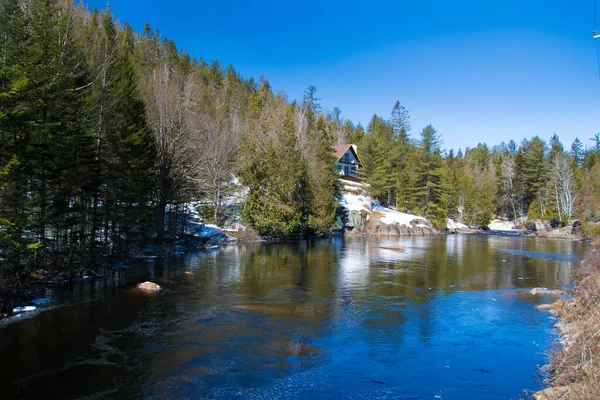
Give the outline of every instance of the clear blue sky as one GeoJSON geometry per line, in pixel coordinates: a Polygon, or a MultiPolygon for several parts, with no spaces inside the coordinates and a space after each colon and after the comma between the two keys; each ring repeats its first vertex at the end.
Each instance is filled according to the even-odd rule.
{"type": "MultiPolygon", "coordinates": [[[[110,5],[116,20],[130,23],[137,32],[148,22],[193,57],[219,60],[226,66],[231,64],[246,78],[264,75],[275,89],[284,89],[290,99],[301,99],[306,86],[315,85],[325,112],[339,106],[343,117],[366,125],[374,113],[387,117],[398,99],[411,113],[413,138],[430,122],[442,136],[445,149],[472,147],[484,141],[491,145],[512,139],[517,141],[537,135],[547,140],[555,131],[567,149],[576,136],[588,146],[593,135],[600,130],[600,84],[596,55],[596,44],[592,38],[594,8],[593,1],[523,0],[490,1],[486,0],[454,1],[423,0],[369,1],[339,0],[271,1],[111,0],[110,5]]],[[[88,0],[88,5],[102,8],[107,2],[88,0]]]]}

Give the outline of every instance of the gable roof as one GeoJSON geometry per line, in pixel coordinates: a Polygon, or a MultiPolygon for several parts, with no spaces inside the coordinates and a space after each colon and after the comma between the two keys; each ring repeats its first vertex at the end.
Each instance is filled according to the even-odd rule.
{"type": "Polygon", "coordinates": [[[334,154],[334,156],[336,160],[336,162],[339,162],[340,158],[349,150],[351,150],[357,160],[360,167],[364,167],[357,153],[356,149],[356,145],[352,144],[340,144],[342,145],[337,145],[333,146],[334,154]]]}

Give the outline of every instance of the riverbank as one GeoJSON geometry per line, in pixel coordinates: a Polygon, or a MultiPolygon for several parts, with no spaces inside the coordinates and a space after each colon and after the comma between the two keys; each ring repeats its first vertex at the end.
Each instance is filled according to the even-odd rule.
{"type": "Polygon", "coordinates": [[[579,280],[575,294],[571,299],[558,301],[553,305],[552,309],[560,319],[557,327],[562,336],[561,342],[551,352],[549,356],[550,366],[550,387],[533,395],[535,400],[594,400],[600,398],[600,255],[600,251],[597,246],[589,252],[579,266],[577,271],[579,280]]]}

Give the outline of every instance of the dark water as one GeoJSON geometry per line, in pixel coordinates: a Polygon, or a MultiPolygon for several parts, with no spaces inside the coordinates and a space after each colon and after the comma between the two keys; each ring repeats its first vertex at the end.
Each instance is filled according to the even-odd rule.
{"type": "Polygon", "coordinates": [[[527,390],[537,391],[541,387],[538,366],[545,363],[545,354],[555,336],[549,314],[538,311],[534,306],[552,299],[529,295],[527,289],[538,286],[554,288],[570,284],[573,266],[584,250],[582,243],[525,237],[485,236],[452,236],[444,237],[370,240],[357,238],[324,240],[311,243],[234,245],[215,252],[194,254],[148,264],[127,271],[129,284],[150,278],[167,289],[159,295],[145,295],[129,287],[87,283],[79,291],[55,293],[56,302],[76,302],[0,328],[0,398],[22,398],[194,399],[211,398],[255,399],[518,399],[527,390]],[[407,247],[405,254],[379,248],[400,243],[407,247]]]}

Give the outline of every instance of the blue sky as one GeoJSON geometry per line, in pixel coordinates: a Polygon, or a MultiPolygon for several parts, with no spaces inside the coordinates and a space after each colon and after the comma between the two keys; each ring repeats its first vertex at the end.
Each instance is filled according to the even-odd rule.
{"type": "MultiPolygon", "coordinates": [[[[232,0],[226,2],[131,0],[111,0],[110,5],[116,20],[130,23],[137,32],[148,22],[192,56],[207,60],[218,59],[226,66],[231,64],[246,78],[264,75],[275,89],[283,89],[290,99],[301,99],[305,87],[315,85],[325,112],[339,106],[343,117],[366,126],[374,113],[387,117],[397,99],[411,112],[413,138],[430,122],[442,136],[445,149],[472,147],[483,141],[491,145],[512,139],[519,141],[537,135],[547,140],[556,131],[567,149],[577,136],[588,146],[593,135],[600,130],[600,81],[596,56],[596,44],[592,38],[594,23],[593,1],[535,0],[476,1],[400,0],[393,1],[307,0],[301,2],[232,0]]],[[[87,1],[90,6],[105,7],[106,1],[87,1]]]]}

